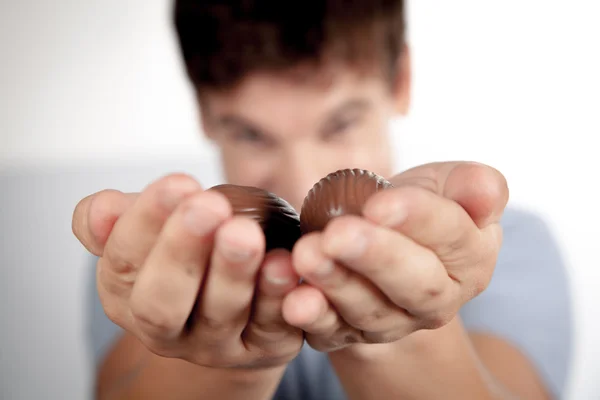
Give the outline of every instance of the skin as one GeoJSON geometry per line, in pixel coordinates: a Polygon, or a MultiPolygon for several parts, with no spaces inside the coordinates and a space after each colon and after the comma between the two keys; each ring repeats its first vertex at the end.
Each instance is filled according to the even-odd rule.
{"type": "Polygon", "coordinates": [[[73,215],[73,233],[90,252],[100,256],[97,269],[99,297],[109,318],[128,331],[110,351],[99,372],[97,393],[100,399],[207,398],[270,399],[287,365],[299,352],[304,338],[316,349],[326,352],[351,399],[381,398],[434,399],[550,398],[529,360],[510,344],[494,336],[466,332],[457,314],[461,306],[484,290],[491,278],[502,239],[499,221],[509,197],[505,178],[491,167],[474,163],[449,162],[424,165],[394,176],[387,129],[390,118],[407,112],[410,98],[410,54],[405,50],[394,86],[375,74],[359,75],[350,66],[332,65],[302,75],[254,73],[229,92],[204,91],[199,95],[205,132],[219,147],[229,183],[262,187],[280,195],[299,210],[307,191],[322,177],[339,168],[365,168],[389,178],[397,187],[369,198],[362,217],[339,217],[322,232],[304,236],[290,253],[279,250],[264,255],[264,238],[256,222],[233,216],[227,200],[218,193],[204,191],[198,182],[185,175],[170,175],[150,184],[142,193],[127,194],[107,189],[80,201],[73,215]]]}

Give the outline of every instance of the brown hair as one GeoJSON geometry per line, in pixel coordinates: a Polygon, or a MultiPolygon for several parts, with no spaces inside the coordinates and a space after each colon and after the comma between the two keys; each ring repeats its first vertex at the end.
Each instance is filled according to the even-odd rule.
{"type": "Polygon", "coordinates": [[[251,72],[262,71],[282,72],[304,64],[319,66],[330,60],[346,63],[353,66],[371,70],[375,67],[389,78],[395,76],[396,65],[404,46],[405,37],[404,0],[323,0],[290,2],[282,0],[175,0],[174,20],[181,50],[189,78],[197,88],[227,89],[235,85],[251,72]]]}

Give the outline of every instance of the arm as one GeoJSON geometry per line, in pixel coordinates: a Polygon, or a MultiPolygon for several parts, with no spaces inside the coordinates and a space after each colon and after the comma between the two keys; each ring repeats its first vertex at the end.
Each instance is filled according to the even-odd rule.
{"type": "MultiPolygon", "coordinates": [[[[152,353],[132,335],[125,332],[108,319],[101,305],[96,289],[96,275],[90,267],[88,307],[89,312],[88,329],[91,350],[97,367],[95,377],[94,397],[100,400],[111,399],[150,399],[154,398],[199,399],[205,398],[210,399],[223,397],[230,399],[270,399],[283,373],[284,366],[268,370],[221,370],[200,367],[181,360],[160,357],[152,353]]],[[[97,261],[94,257],[93,264],[97,261]]]]}
{"type": "Polygon", "coordinates": [[[361,217],[341,216],[330,221],[324,231],[305,235],[294,247],[294,267],[312,287],[303,286],[290,293],[283,305],[284,316],[289,323],[305,330],[307,343],[318,350],[327,351],[348,394],[355,399],[376,396],[403,397],[422,399],[505,398],[510,396],[541,399],[560,395],[563,389],[569,345],[568,295],[563,266],[544,225],[535,217],[517,216],[508,227],[501,220],[508,198],[507,182],[498,171],[479,163],[432,163],[409,170],[391,179],[395,187],[376,193],[364,205],[361,217]]]}
{"type": "Polygon", "coordinates": [[[96,395],[99,400],[118,399],[209,399],[224,398],[233,400],[238,399],[271,399],[286,367],[281,366],[270,369],[243,370],[239,369],[214,369],[195,365],[179,359],[159,357],[147,350],[136,338],[129,334],[125,334],[117,342],[99,368],[97,379],[96,395]]]}
{"type": "Polygon", "coordinates": [[[281,313],[281,303],[286,293],[298,285],[298,278],[292,269],[290,252],[278,249],[265,254],[264,235],[258,223],[248,218],[234,216],[228,199],[214,191],[202,191],[197,182],[184,175],[172,175],[152,183],[140,194],[126,194],[115,191],[103,191],[82,200],[75,209],[72,230],[85,247],[97,257],[95,280],[91,293],[95,294],[90,335],[96,355],[109,354],[101,361],[96,394],[100,399],[139,398],[228,398],[261,399],[270,397],[286,366],[299,352],[303,343],[303,332],[284,323],[281,313]],[[128,333],[117,341],[119,328],[128,333]]]}
{"type": "Polygon", "coordinates": [[[526,358],[505,342],[499,341],[491,341],[486,337],[479,338],[476,344],[470,339],[459,318],[444,327],[436,330],[418,332],[400,341],[391,344],[377,345],[383,347],[375,351],[371,349],[350,350],[346,349],[332,354],[329,358],[351,400],[372,399],[375,392],[380,399],[469,399],[503,399],[524,398],[534,400],[549,399],[534,370],[526,358]],[[489,367],[513,372],[493,376],[489,367]]]}
{"type": "Polygon", "coordinates": [[[440,330],[418,332],[392,345],[382,345],[381,353],[341,352],[331,354],[331,360],[347,390],[356,399],[367,398],[374,392],[395,394],[418,399],[439,398],[439,393],[444,393],[444,398],[506,398],[540,399],[559,398],[563,394],[568,373],[572,332],[568,276],[556,243],[542,220],[532,214],[508,209],[503,219],[504,240],[493,279],[485,292],[465,305],[461,311],[461,317],[440,330]],[[475,390],[483,390],[481,397],[477,396],[475,390]]]}

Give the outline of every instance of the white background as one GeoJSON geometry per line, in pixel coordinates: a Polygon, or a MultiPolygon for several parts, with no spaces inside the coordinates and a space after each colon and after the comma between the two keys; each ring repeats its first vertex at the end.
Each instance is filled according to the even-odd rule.
{"type": "MultiPolygon", "coordinates": [[[[169,19],[169,1],[117,0],[60,1],[22,0],[0,2],[0,170],[2,174],[0,225],[0,399],[84,399],[91,381],[82,328],[85,254],[70,234],[70,214],[78,198],[105,187],[140,189],[148,180],[168,171],[193,169],[206,185],[217,180],[217,171],[208,168],[213,158],[212,148],[201,138],[191,92],[185,81],[169,19]]],[[[600,348],[599,295],[600,269],[597,253],[600,196],[598,192],[597,139],[600,132],[600,23],[600,3],[591,0],[561,1],[411,1],[409,21],[414,64],[414,101],[410,118],[398,124],[398,151],[402,167],[435,160],[470,159],[492,164],[508,176],[513,203],[534,209],[545,216],[560,242],[572,273],[577,315],[577,345],[570,391],[572,399],[600,399],[600,348]]]]}

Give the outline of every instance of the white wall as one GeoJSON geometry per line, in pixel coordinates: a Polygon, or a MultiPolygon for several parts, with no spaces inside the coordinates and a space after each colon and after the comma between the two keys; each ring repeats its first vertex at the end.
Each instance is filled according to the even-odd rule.
{"type": "MultiPolygon", "coordinates": [[[[171,170],[200,168],[202,178],[210,183],[214,173],[203,169],[212,151],[200,138],[192,96],[184,78],[168,18],[169,2],[136,0],[60,1],[21,0],[0,2],[0,170],[13,177],[2,180],[0,234],[0,291],[2,336],[0,342],[0,399],[84,398],[90,380],[80,325],[84,310],[76,304],[81,301],[85,255],[69,233],[69,217],[78,197],[107,186],[138,190],[147,180],[171,170]],[[125,177],[110,165],[116,160],[141,163],[125,177]]],[[[572,271],[578,317],[577,348],[572,385],[572,399],[600,398],[596,372],[600,367],[600,296],[596,287],[600,274],[595,239],[600,237],[598,209],[597,147],[591,144],[600,134],[599,26],[600,4],[591,0],[557,1],[411,1],[410,29],[415,71],[414,103],[411,117],[400,124],[398,150],[404,167],[432,160],[469,159],[490,163],[507,174],[513,202],[535,208],[545,215],[560,240],[572,271]]]]}
{"type": "Polygon", "coordinates": [[[185,80],[169,18],[170,1],[119,0],[85,1],[68,0],[56,1],[20,0],[0,2],[0,45],[2,49],[0,84],[2,91],[0,98],[1,126],[0,158],[5,163],[67,163],[111,158],[144,159],[157,156],[196,156],[206,149],[199,144],[198,126],[191,91],[185,80]]]}

